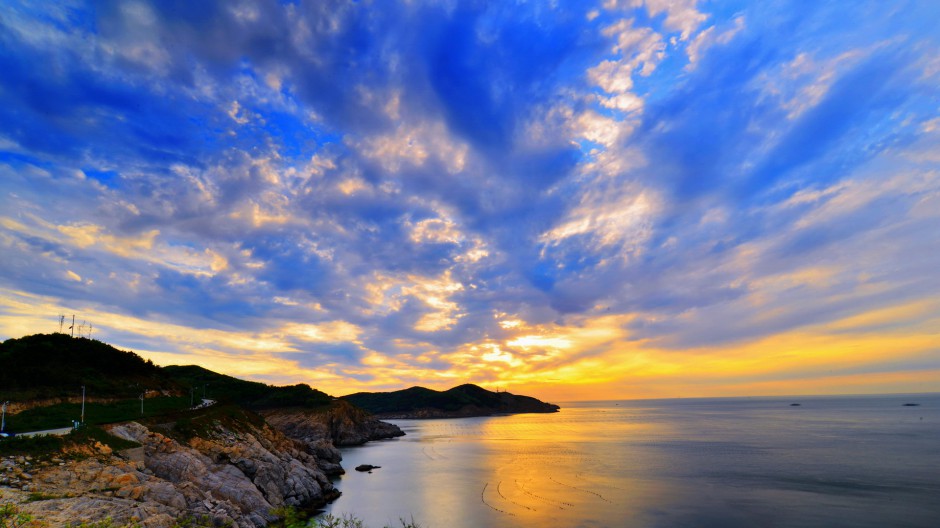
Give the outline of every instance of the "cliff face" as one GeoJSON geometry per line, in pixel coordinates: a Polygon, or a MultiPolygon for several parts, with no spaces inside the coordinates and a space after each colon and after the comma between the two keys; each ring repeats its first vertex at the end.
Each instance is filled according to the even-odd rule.
{"type": "Polygon", "coordinates": [[[118,525],[140,521],[147,527],[170,527],[177,518],[207,516],[214,524],[251,528],[263,526],[275,518],[270,511],[281,506],[311,506],[321,504],[337,496],[316,455],[302,445],[266,425],[232,428],[219,424],[184,442],[132,422],[110,427],[112,435],[139,443],[143,446],[117,455],[102,445],[94,455],[79,461],[29,462],[22,457],[5,460],[7,472],[15,475],[20,489],[3,489],[4,501],[19,502],[17,494],[40,493],[49,499],[20,504],[19,509],[55,526],[82,521],[97,521],[110,518],[118,525]]]}
{"type": "MultiPolygon", "coordinates": [[[[336,401],[326,410],[313,411],[305,409],[280,409],[261,412],[267,422],[288,437],[321,449],[327,444],[342,446],[360,445],[368,441],[397,437],[405,434],[398,426],[380,421],[364,411],[344,401],[336,401]]],[[[340,454],[333,448],[337,456],[340,454]]]]}

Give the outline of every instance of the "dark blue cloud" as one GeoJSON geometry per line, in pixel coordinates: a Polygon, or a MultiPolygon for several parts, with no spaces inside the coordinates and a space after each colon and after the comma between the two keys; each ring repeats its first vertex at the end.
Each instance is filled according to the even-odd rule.
{"type": "Polygon", "coordinates": [[[300,367],[313,369],[322,367],[324,363],[339,363],[345,365],[357,365],[365,354],[364,350],[357,345],[350,343],[317,343],[295,342],[294,345],[300,353],[289,353],[279,354],[283,358],[296,361],[300,367]]]}
{"type": "Polygon", "coordinates": [[[195,163],[199,156],[198,152],[214,140],[205,119],[189,117],[203,114],[206,110],[183,98],[155,92],[134,80],[108,77],[85,63],[77,53],[66,49],[37,49],[14,38],[14,32],[6,26],[0,39],[0,65],[4,75],[0,121],[17,125],[4,128],[5,135],[33,153],[47,159],[116,163],[135,163],[142,158],[145,164],[195,163]],[[49,68],[37,67],[46,64],[49,68]]]}
{"type": "Polygon", "coordinates": [[[257,317],[262,313],[266,305],[255,303],[256,299],[239,295],[225,287],[224,280],[219,278],[205,278],[168,270],[161,270],[153,281],[161,294],[159,298],[142,300],[141,307],[145,307],[150,311],[165,313],[179,310],[187,314],[190,326],[200,326],[199,319],[207,327],[215,326],[214,321],[231,323],[237,321],[244,321],[257,317]]]}
{"type": "MultiPolygon", "coordinates": [[[[670,41],[663,14],[650,18],[644,8],[615,12],[591,5],[462,3],[457,6],[320,1],[278,2],[271,0],[236,6],[227,1],[95,2],[54,14],[41,7],[19,7],[0,18],[0,206],[17,227],[3,231],[2,286],[201,328],[269,330],[287,322],[345,320],[361,327],[363,347],[392,355],[409,348],[447,352],[473,342],[510,335],[496,325],[495,312],[519,316],[531,324],[562,323],[581,314],[635,314],[631,335],[676,348],[756,338],[912,298],[938,285],[931,275],[936,224],[920,210],[936,185],[908,194],[901,185],[877,187],[879,179],[931,170],[931,160],[887,171],[898,149],[914,148],[936,113],[938,97],[929,57],[938,44],[935,8],[916,2],[888,11],[878,2],[855,5],[787,2],[706,5],[710,18],[685,41],[670,41]],[[624,19],[663,34],[665,56],[650,75],[632,72],[633,93],[644,98],[643,109],[629,115],[600,106],[588,69],[619,54],[604,29],[624,19]],[[180,247],[223,257],[228,264],[211,273],[73,241],[56,233],[60,226],[82,226],[105,239],[155,236],[154,252],[180,247]],[[456,306],[451,326],[434,333],[414,329],[423,316],[440,311],[414,295],[401,294],[401,309],[373,306],[373,279],[399,280],[396,291],[447,275],[464,288],[439,295],[456,306]],[[634,247],[599,229],[617,201],[647,192],[651,207],[634,247]],[[828,285],[780,287],[761,320],[748,304],[776,278],[816,265],[835,269],[828,285]],[[617,119],[638,120],[635,131],[608,147],[577,134],[587,110],[617,119]],[[413,131],[426,156],[397,163],[376,138],[401,139],[413,131]],[[446,215],[457,241],[413,240],[414,223],[446,215]],[[690,67],[687,48],[711,24],[714,37],[735,26],[734,17],[744,17],[741,33],[707,47],[690,67]],[[542,236],[584,212],[584,231],[550,243],[542,236]],[[881,295],[858,295],[864,277],[879,282],[881,295]],[[478,261],[466,257],[478,242],[490,255],[478,261]],[[340,183],[365,182],[359,191],[342,193],[340,183]],[[884,256],[861,257],[892,240],[884,256]],[[801,91],[817,82],[818,101],[801,91]],[[788,70],[804,59],[808,72],[788,70]],[[31,29],[38,38],[18,38],[31,29]]],[[[350,365],[363,359],[359,345],[297,343],[304,367],[332,359],[350,365]]]]}

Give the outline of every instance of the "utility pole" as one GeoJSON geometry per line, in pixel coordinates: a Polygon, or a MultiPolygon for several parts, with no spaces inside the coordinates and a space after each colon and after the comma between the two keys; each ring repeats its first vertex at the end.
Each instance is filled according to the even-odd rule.
{"type": "Polygon", "coordinates": [[[75,316],[73,313],[72,318],[72,325],[69,327],[71,332],[71,337],[74,337],[74,328],[75,320],[75,316]]]}
{"type": "Polygon", "coordinates": [[[144,405],[144,399],[145,393],[141,393],[141,394],[139,397],[141,404],[141,415],[145,414],[144,413],[144,408],[143,403],[144,405]]]}
{"type": "Polygon", "coordinates": [[[62,331],[64,323],[65,316],[64,314],[60,314],[59,319],[59,333],[62,333],[62,331]]]}
{"type": "Polygon", "coordinates": [[[9,401],[7,401],[2,404],[2,414],[0,414],[0,433],[1,431],[2,433],[5,428],[5,412],[9,403],[9,401]]]}
{"type": "Polygon", "coordinates": [[[82,402],[81,411],[80,424],[84,424],[85,404],[85,387],[83,384],[82,389],[82,402]]]}

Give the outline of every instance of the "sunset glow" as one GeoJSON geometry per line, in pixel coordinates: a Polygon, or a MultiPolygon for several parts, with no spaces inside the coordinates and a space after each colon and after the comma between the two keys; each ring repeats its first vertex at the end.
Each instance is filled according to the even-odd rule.
{"type": "Polygon", "coordinates": [[[60,331],[60,314],[84,324],[82,332],[162,364],[196,364],[234,376],[277,384],[306,382],[333,395],[421,386],[441,389],[468,382],[552,400],[940,391],[940,31],[940,10],[935,3],[622,1],[550,3],[373,2],[196,2],[193,7],[142,0],[133,2],[11,3],[0,18],[0,339],[60,331]]]}

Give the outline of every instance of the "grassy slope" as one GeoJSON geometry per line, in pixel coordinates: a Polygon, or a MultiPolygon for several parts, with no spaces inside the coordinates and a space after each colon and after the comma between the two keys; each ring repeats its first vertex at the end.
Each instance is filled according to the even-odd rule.
{"type": "MultiPolygon", "coordinates": [[[[142,415],[140,400],[136,398],[105,403],[90,402],[85,405],[85,424],[96,425],[141,419],[146,417],[157,416],[170,412],[189,409],[189,397],[157,397],[144,400],[144,411],[142,415]]],[[[72,426],[72,420],[79,420],[81,415],[81,403],[61,403],[42,407],[33,408],[7,417],[6,430],[16,432],[27,432],[68,427],[72,426]]]]}
{"type": "Polygon", "coordinates": [[[207,398],[235,403],[251,408],[257,409],[283,407],[317,407],[329,404],[333,400],[330,396],[305,384],[277,387],[257,382],[247,381],[214,372],[194,365],[188,366],[168,366],[163,368],[164,372],[181,385],[195,389],[196,399],[201,398],[204,393],[207,398]]]}

